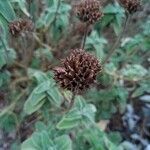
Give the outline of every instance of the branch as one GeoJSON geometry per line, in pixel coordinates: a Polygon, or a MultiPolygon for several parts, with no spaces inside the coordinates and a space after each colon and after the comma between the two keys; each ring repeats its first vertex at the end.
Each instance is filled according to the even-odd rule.
{"type": "Polygon", "coordinates": [[[104,66],[111,57],[114,53],[120,42],[124,34],[128,23],[129,23],[130,17],[131,16],[127,15],[123,28],[123,29],[119,36],[117,40],[110,50],[109,53],[105,59],[103,63],[104,66]]]}
{"type": "Polygon", "coordinates": [[[37,33],[32,32],[34,33],[32,33],[34,38],[39,45],[43,46],[43,47],[51,50],[51,47],[46,44],[44,44],[36,34],[37,33]]]}
{"type": "Polygon", "coordinates": [[[71,100],[69,106],[67,110],[68,111],[73,107],[76,94],[74,93],[76,92],[73,92],[71,100]]]}
{"type": "Polygon", "coordinates": [[[85,30],[82,42],[81,49],[84,49],[86,41],[88,30],[88,24],[86,24],[85,30]]]}

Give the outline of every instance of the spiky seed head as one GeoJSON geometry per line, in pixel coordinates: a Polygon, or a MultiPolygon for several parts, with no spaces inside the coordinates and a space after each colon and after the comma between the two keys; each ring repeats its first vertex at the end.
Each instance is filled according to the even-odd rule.
{"type": "Polygon", "coordinates": [[[76,14],[81,21],[84,22],[88,23],[89,24],[93,24],[99,20],[103,15],[103,14],[100,10],[100,2],[96,0],[82,0],[81,3],[77,4],[76,7],[76,14]]]}
{"type": "Polygon", "coordinates": [[[62,61],[62,67],[58,67],[54,68],[54,78],[59,85],[63,88],[79,94],[80,93],[83,91],[84,91],[89,88],[92,83],[96,80],[97,73],[101,71],[102,68],[100,63],[99,62],[96,57],[89,53],[84,51],[83,49],[74,49],[76,50],[72,50],[71,54],[66,58],[62,61]]]}
{"type": "Polygon", "coordinates": [[[33,25],[32,21],[28,20],[19,19],[21,20],[16,20],[12,22],[9,23],[9,30],[12,36],[17,36],[23,32],[26,31],[31,31],[33,27],[33,25]]]}
{"type": "Polygon", "coordinates": [[[131,14],[136,13],[134,12],[138,11],[141,6],[141,4],[140,0],[120,0],[120,2],[123,6],[123,8],[124,6],[126,10],[131,14]]]}

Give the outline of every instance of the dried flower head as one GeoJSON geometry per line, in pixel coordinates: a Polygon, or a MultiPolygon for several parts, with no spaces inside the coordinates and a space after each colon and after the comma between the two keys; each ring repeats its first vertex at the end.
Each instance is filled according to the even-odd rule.
{"type": "Polygon", "coordinates": [[[82,22],[86,22],[90,24],[92,24],[98,21],[103,15],[103,14],[100,10],[100,2],[96,0],[83,0],[82,2],[77,5],[76,6],[76,13],[79,18],[82,22]]]}
{"type": "Polygon", "coordinates": [[[131,14],[137,11],[139,11],[137,10],[141,7],[141,3],[140,0],[120,0],[120,1],[123,6],[123,8],[124,6],[126,10],[127,8],[127,11],[131,14]]]}
{"type": "Polygon", "coordinates": [[[11,34],[11,35],[16,36],[17,36],[23,32],[26,31],[31,31],[33,27],[33,23],[29,20],[25,20],[21,19],[20,20],[16,20],[12,22],[10,22],[9,26],[9,30],[11,34]]]}
{"type": "Polygon", "coordinates": [[[67,58],[62,61],[62,67],[58,67],[54,68],[55,77],[56,82],[58,82],[62,88],[69,90],[76,93],[80,93],[90,87],[91,84],[94,83],[95,80],[98,72],[101,71],[101,65],[100,65],[98,60],[94,56],[89,53],[88,53],[81,49],[76,49],[71,52],[71,53],[67,58]]]}

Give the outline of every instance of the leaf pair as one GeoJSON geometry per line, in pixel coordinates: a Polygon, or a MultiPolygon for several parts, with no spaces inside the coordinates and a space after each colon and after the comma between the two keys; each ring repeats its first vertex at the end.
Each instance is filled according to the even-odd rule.
{"type": "MultiPolygon", "coordinates": [[[[35,73],[31,76],[33,76],[37,79],[38,83],[37,87],[34,89],[26,101],[24,105],[24,112],[29,115],[40,109],[47,100],[48,100],[53,104],[58,107],[59,107],[61,103],[62,97],[58,89],[55,85],[55,83],[53,79],[51,77],[50,79],[43,73],[39,71],[35,71],[35,73]]],[[[30,73],[34,70],[30,71],[30,73]]]]}
{"type": "Polygon", "coordinates": [[[82,123],[83,124],[87,124],[85,123],[89,122],[87,123],[94,122],[94,120],[96,109],[94,105],[90,104],[86,104],[83,98],[79,96],[75,99],[76,102],[74,107],[65,115],[64,116],[61,121],[57,124],[57,128],[60,129],[69,129],[75,127],[76,127],[82,123]]]}
{"type": "Polygon", "coordinates": [[[49,136],[48,132],[45,130],[44,130],[40,132],[36,132],[22,144],[21,150],[71,150],[72,148],[71,140],[70,140],[69,136],[65,135],[60,136],[54,139],[51,139],[49,136]]]}

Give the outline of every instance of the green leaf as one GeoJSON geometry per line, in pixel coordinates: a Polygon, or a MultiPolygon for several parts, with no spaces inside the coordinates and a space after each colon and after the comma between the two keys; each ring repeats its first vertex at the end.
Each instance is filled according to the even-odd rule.
{"type": "Polygon", "coordinates": [[[103,11],[105,15],[106,14],[117,14],[124,15],[124,11],[125,12],[123,8],[121,7],[120,6],[116,1],[115,4],[109,4],[105,7],[103,11]]]}
{"type": "Polygon", "coordinates": [[[110,4],[106,6],[103,11],[105,14],[116,14],[117,12],[116,7],[110,4]]]}
{"type": "Polygon", "coordinates": [[[51,82],[50,81],[46,81],[38,85],[34,91],[35,94],[40,94],[46,92],[48,89],[49,91],[49,89],[51,86],[51,82]]]}
{"type": "Polygon", "coordinates": [[[6,21],[4,21],[4,19],[0,14],[0,19],[3,19],[1,20],[0,21],[0,69],[5,65],[11,65],[16,57],[16,53],[15,53],[14,49],[13,49],[9,47],[6,39],[8,27],[7,26],[6,21]]]}
{"type": "Polygon", "coordinates": [[[29,68],[31,69],[28,69],[28,76],[32,78],[33,77],[36,79],[38,84],[42,83],[40,82],[48,81],[49,79],[46,74],[41,71],[33,69],[29,68]]]}
{"type": "MultiPolygon", "coordinates": [[[[127,55],[131,55],[133,53],[134,49],[138,49],[137,48],[142,51],[144,51],[144,49],[148,49],[144,47],[148,44],[144,42],[147,42],[146,38],[145,40],[144,37],[140,34],[137,35],[133,37],[134,38],[129,37],[124,40],[123,41],[121,45],[126,51],[127,55]]],[[[139,61],[139,57],[137,61],[138,63],[139,61]]],[[[149,40],[148,43],[150,43],[149,40]]],[[[132,58],[134,58],[133,56],[132,58]]],[[[136,56],[135,57],[136,59],[136,56]]]]}
{"type": "Polygon", "coordinates": [[[104,9],[104,14],[105,14],[107,18],[105,19],[105,17],[102,18],[104,18],[103,21],[103,23],[104,21],[103,26],[108,24],[109,23],[113,25],[114,30],[116,34],[116,35],[120,35],[119,34],[121,30],[123,18],[125,17],[125,12],[123,8],[121,7],[120,6],[116,1],[114,5],[110,4],[107,5],[104,9]],[[105,24],[104,20],[105,21],[107,22],[105,24]]]}
{"type": "Polygon", "coordinates": [[[83,149],[98,150],[106,150],[104,149],[113,150],[119,150],[116,145],[113,144],[107,137],[104,132],[101,131],[97,126],[93,125],[94,126],[89,126],[88,128],[88,126],[84,129],[78,134],[77,135],[77,139],[78,143],[82,143],[82,148],[84,144],[86,147],[83,149]],[[87,141],[88,143],[88,148],[87,145],[87,141]]]}
{"type": "Polygon", "coordinates": [[[3,52],[0,48],[0,70],[6,63],[6,54],[4,50],[3,52]]]}
{"type": "Polygon", "coordinates": [[[84,141],[88,141],[89,145],[90,143],[90,148],[88,149],[95,150],[104,150],[104,143],[103,139],[104,137],[104,133],[100,131],[97,127],[93,127],[93,125],[90,129],[89,127],[86,128],[80,133],[79,134],[77,138],[79,138],[77,139],[81,141],[80,142],[84,143],[84,141]]]}
{"type": "Polygon", "coordinates": [[[47,129],[46,125],[42,122],[40,121],[38,121],[38,123],[37,121],[35,125],[36,131],[40,131],[39,132],[47,129]]]}
{"type": "Polygon", "coordinates": [[[2,15],[7,21],[8,22],[9,22],[15,19],[16,18],[15,13],[13,9],[9,0],[1,0],[0,3],[0,15],[2,15]]]}
{"type": "Polygon", "coordinates": [[[61,105],[62,100],[62,96],[59,91],[57,87],[52,87],[47,91],[48,99],[48,100],[54,104],[54,105],[59,106],[61,105]]]}
{"type": "Polygon", "coordinates": [[[73,128],[79,125],[81,121],[82,118],[77,110],[78,109],[75,109],[71,111],[70,110],[69,114],[64,116],[61,121],[57,124],[57,128],[60,129],[60,130],[73,128]]]}
{"type": "Polygon", "coordinates": [[[50,149],[48,148],[53,146],[53,143],[51,139],[50,139],[47,131],[44,131],[40,132],[35,132],[32,136],[22,143],[21,148],[21,150],[48,150],[50,149]]]}
{"type": "Polygon", "coordinates": [[[104,141],[105,145],[106,146],[108,150],[116,150],[117,148],[117,146],[112,143],[107,137],[104,137],[104,141]]]}
{"type": "Polygon", "coordinates": [[[96,56],[100,59],[98,60],[102,60],[104,57],[104,48],[107,43],[107,40],[101,36],[101,38],[96,31],[93,31],[89,37],[87,37],[86,43],[86,47],[87,49],[91,49],[94,48],[96,52],[96,56]]]}
{"type": "MultiPolygon", "coordinates": [[[[48,28],[53,21],[54,21],[56,13],[57,7],[57,5],[58,1],[55,1],[49,8],[45,9],[45,10],[42,14],[40,18],[38,20],[36,24],[37,28],[43,28],[41,27],[48,28]]],[[[59,22],[59,23],[63,23],[65,27],[66,23],[68,24],[69,10],[71,9],[70,5],[67,4],[63,2],[61,2],[60,6],[57,13],[58,13],[57,16],[57,18],[56,18],[59,22]],[[60,21],[61,19],[61,22],[60,21]]],[[[58,26],[57,24],[56,26],[58,26]]]]}
{"type": "Polygon", "coordinates": [[[32,92],[29,97],[26,101],[24,105],[24,112],[27,114],[31,114],[36,111],[45,103],[46,93],[45,93],[50,87],[50,83],[46,82],[42,82],[44,83],[39,84],[32,92]]]}
{"type": "Polygon", "coordinates": [[[1,117],[0,118],[1,122],[0,120],[0,128],[8,132],[9,132],[13,131],[16,127],[16,118],[17,116],[15,114],[11,113],[6,113],[8,114],[4,115],[1,117]]]}
{"type": "Polygon", "coordinates": [[[46,28],[51,24],[54,19],[54,17],[55,11],[52,12],[53,9],[46,9],[41,15],[41,17],[37,20],[36,24],[36,28],[39,29],[40,28],[44,28],[42,27],[46,28]],[[49,11],[50,10],[52,11],[49,11]]]}
{"type": "Polygon", "coordinates": [[[24,105],[24,112],[29,115],[33,113],[43,106],[44,102],[45,104],[45,99],[46,95],[44,93],[38,94],[32,93],[26,101],[24,105]]]}
{"type": "Polygon", "coordinates": [[[63,2],[62,2],[59,10],[57,11],[61,14],[59,15],[64,14],[70,15],[67,13],[71,10],[71,6],[70,5],[63,2]]]}
{"type": "Polygon", "coordinates": [[[5,40],[8,34],[8,23],[4,17],[0,14],[0,31],[1,35],[0,33],[2,39],[4,40],[4,38],[5,40]]]}
{"type": "Polygon", "coordinates": [[[143,66],[137,64],[133,64],[129,65],[130,64],[126,65],[121,71],[121,74],[127,78],[131,80],[136,81],[140,79],[145,76],[148,72],[143,66]]]}
{"type": "Polygon", "coordinates": [[[94,118],[96,110],[95,106],[91,104],[86,104],[83,98],[79,97],[78,97],[74,100],[76,101],[75,105],[62,119],[57,125],[57,128],[61,130],[64,129],[69,129],[77,126],[81,124],[82,123],[90,122],[88,123],[90,123],[94,121],[94,118]]]}
{"type": "Polygon", "coordinates": [[[4,40],[2,45],[1,41],[0,44],[0,69],[5,65],[7,64],[10,65],[12,64],[16,57],[16,51],[15,53],[14,49],[9,48],[7,44],[4,43],[4,40]]]}
{"type": "Polygon", "coordinates": [[[42,107],[46,100],[46,98],[51,102],[58,107],[60,106],[62,100],[62,96],[59,91],[57,87],[55,86],[55,82],[52,78],[48,78],[46,74],[37,70],[30,69],[29,72],[30,76],[35,77],[37,79],[38,83],[37,87],[33,90],[29,97],[26,101],[24,105],[24,110],[26,114],[31,114],[36,111],[40,108],[42,107]]]}
{"type": "Polygon", "coordinates": [[[119,26],[117,22],[113,22],[112,25],[114,30],[116,34],[116,35],[120,35],[119,34],[121,31],[120,23],[119,26]]]}
{"type": "Polygon", "coordinates": [[[5,71],[1,71],[0,74],[0,87],[8,86],[6,85],[9,83],[11,75],[10,72],[9,73],[6,69],[5,71]]]}
{"type": "Polygon", "coordinates": [[[114,19],[114,15],[110,14],[104,14],[106,15],[102,18],[101,25],[103,28],[110,24],[113,20],[114,19]]]}
{"type": "Polygon", "coordinates": [[[133,92],[131,97],[133,98],[138,97],[144,94],[144,92],[150,93],[150,82],[146,81],[146,83],[141,83],[139,87],[133,92]]]}
{"type": "Polygon", "coordinates": [[[44,130],[42,131],[33,133],[32,136],[22,143],[21,148],[21,150],[72,150],[72,143],[69,137],[70,136],[64,135],[54,138],[50,138],[50,134],[48,132],[50,131],[44,130]]]}
{"type": "Polygon", "coordinates": [[[149,29],[150,25],[150,21],[149,19],[146,23],[142,24],[143,33],[148,36],[150,36],[150,30],[149,29]]]}
{"type": "Polygon", "coordinates": [[[17,3],[18,4],[20,9],[21,9],[23,13],[29,17],[30,17],[30,15],[26,7],[26,1],[24,0],[12,0],[13,3],[17,3]]]}
{"type": "Polygon", "coordinates": [[[122,139],[121,134],[118,132],[110,132],[108,135],[109,140],[114,143],[119,145],[121,143],[122,139]]]}
{"type": "Polygon", "coordinates": [[[68,135],[62,135],[64,136],[57,137],[54,141],[56,145],[56,150],[72,150],[72,144],[71,140],[68,135]]]}

